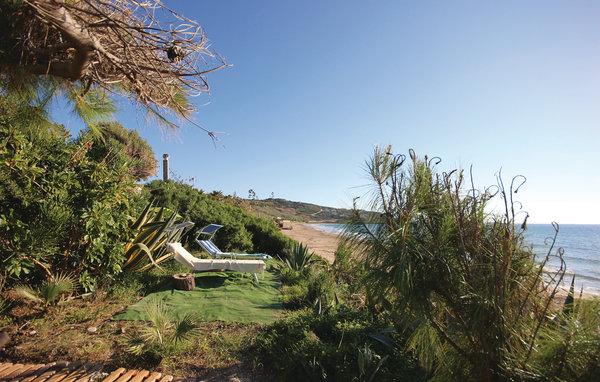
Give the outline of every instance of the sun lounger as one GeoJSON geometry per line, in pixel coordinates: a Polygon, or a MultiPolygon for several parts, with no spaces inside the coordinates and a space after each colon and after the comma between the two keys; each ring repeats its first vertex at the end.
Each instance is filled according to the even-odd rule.
{"type": "Polygon", "coordinates": [[[199,259],[195,257],[190,253],[179,243],[167,243],[166,246],[168,251],[174,254],[174,259],[185,266],[195,271],[228,270],[254,274],[255,280],[258,282],[257,273],[264,271],[265,267],[264,261],[260,260],[248,260],[226,259],[199,259]]]}
{"type": "Polygon", "coordinates": [[[259,253],[251,254],[234,253],[230,252],[224,252],[219,249],[211,240],[214,235],[223,225],[209,224],[201,229],[198,234],[195,240],[210,256],[216,259],[228,258],[239,259],[254,259],[267,260],[273,258],[266,254],[259,253]],[[205,240],[199,240],[198,236],[202,234],[210,237],[205,240]]]}

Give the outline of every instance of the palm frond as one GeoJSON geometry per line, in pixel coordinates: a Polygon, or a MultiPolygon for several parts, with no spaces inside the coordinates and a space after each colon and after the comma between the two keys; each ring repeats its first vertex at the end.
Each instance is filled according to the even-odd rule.
{"type": "Polygon", "coordinates": [[[177,344],[189,341],[192,336],[194,335],[198,328],[197,321],[193,315],[187,314],[181,319],[176,322],[174,332],[173,339],[175,344],[177,344]]]}

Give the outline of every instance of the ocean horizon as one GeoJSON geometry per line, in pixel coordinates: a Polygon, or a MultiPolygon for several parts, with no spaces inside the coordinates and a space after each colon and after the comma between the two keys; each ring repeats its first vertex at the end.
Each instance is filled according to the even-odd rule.
{"type": "MultiPolygon", "coordinates": [[[[578,292],[583,289],[583,293],[600,295],[600,224],[564,224],[559,226],[559,231],[552,254],[559,248],[564,248],[563,258],[566,265],[566,273],[561,284],[561,288],[569,288],[573,276],[575,276],[575,285],[578,292]]],[[[532,249],[537,259],[541,259],[548,253],[554,231],[551,224],[528,224],[525,234],[525,241],[532,249]]],[[[329,223],[310,223],[315,228],[326,233],[339,234],[344,232],[345,224],[329,223]]],[[[559,265],[558,259],[551,257],[544,270],[551,272],[557,269],[559,265]]]]}

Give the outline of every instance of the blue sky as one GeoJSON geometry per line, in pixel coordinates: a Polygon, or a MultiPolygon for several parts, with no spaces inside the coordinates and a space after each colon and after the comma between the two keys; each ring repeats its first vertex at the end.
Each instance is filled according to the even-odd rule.
{"type": "MultiPolygon", "coordinates": [[[[349,206],[353,196],[364,194],[367,181],[362,165],[376,144],[392,144],[398,153],[413,148],[419,153],[443,157],[442,168],[474,166],[476,183],[481,186],[492,184],[500,167],[506,177],[522,173],[529,179],[520,197],[533,222],[600,223],[600,175],[598,171],[600,140],[600,2],[538,1],[469,2],[397,1],[178,1],[167,1],[170,6],[203,25],[214,49],[234,66],[209,76],[212,94],[195,99],[200,109],[194,119],[210,130],[226,132],[218,149],[199,129],[186,125],[176,134],[162,132],[133,107],[125,104],[116,117],[127,127],[137,129],[152,145],[159,159],[165,151],[171,155],[172,169],[183,178],[195,178],[195,187],[245,196],[251,187],[263,199],[273,192],[277,197],[343,207],[349,206]]],[[[59,108],[53,115],[75,131],[80,124],[59,108]]]]}

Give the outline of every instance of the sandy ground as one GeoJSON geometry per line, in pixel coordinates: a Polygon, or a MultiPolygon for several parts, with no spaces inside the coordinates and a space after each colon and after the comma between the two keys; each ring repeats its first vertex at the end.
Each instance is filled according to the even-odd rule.
{"type": "MultiPolygon", "coordinates": [[[[318,230],[305,223],[291,222],[292,230],[282,230],[282,233],[291,238],[306,245],[309,249],[327,260],[328,262],[333,263],[334,259],[334,254],[337,248],[339,240],[338,236],[318,230]]],[[[286,220],[286,225],[289,224],[286,220]]]]}

